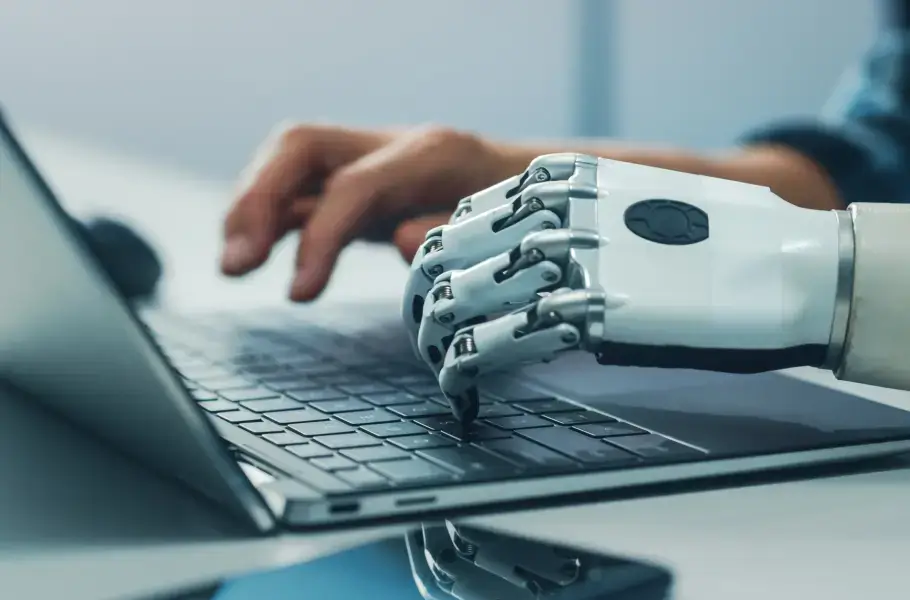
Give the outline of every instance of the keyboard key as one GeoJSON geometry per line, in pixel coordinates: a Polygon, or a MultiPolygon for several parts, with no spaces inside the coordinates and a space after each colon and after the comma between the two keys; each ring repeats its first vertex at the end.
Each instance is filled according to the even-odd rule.
{"type": "Polygon", "coordinates": [[[576,405],[553,398],[536,399],[524,400],[510,403],[515,407],[532,414],[537,414],[567,412],[578,412],[580,408],[576,405]]]}
{"type": "Polygon", "coordinates": [[[215,400],[219,397],[215,393],[207,390],[198,389],[194,389],[189,392],[191,396],[197,401],[204,401],[215,400]]]}
{"type": "Polygon", "coordinates": [[[209,380],[195,380],[200,386],[208,390],[219,392],[230,390],[252,388],[256,386],[255,382],[238,376],[220,378],[209,380]]]}
{"type": "Polygon", "coordinates": [[[336,360],[350,367],[355,367],[359,370],[369,369],[378,365],[383,365],[384,363],[379,357],[354,352],[346,355],[340,355],[336,357],[336,360]]]}
{"type": "Polygon", "coordinates": [[[274,358],[267,354],[259,353],[248,353],[244,354],[239,354],[230,358],[227,362],[228,362],[234,366],[239,367],[266,364],[276,364],[274,358]]]}
{"type": "Polygon", "coordinates": [[[345,385],[355,386],[364,385],[369,385],[374,383],[371,379],[357,375],[353,375],[348,371],[322,375],[314,375],[310,377],[314,380],[318,382],[323,386],[327,386],[337,387],[345,385]]]}
{"type": "Polygon", "coordinates": [[[599,438],[633,435],[642,435],[648,432],[630,424],[617,421],[613,423],[604,423],[583,425],[579,425],[572,428],[589,436],[599,438]]]}
{"type": "Polygon", "coordinates": [[[407,458],[411,455],[398,448],[388,445],[376,446],[350,449],[340,451],[343,455],[358,462],[377,462],[387,460],[395,460],[407,458]]]}
{"type": "Polygon", "coordinates": [[[424,373],[407,373],[393,376],[387,376],[385,380],[394,385],[402,385],[400,386],[423,384],[438,384],[432,377],[424,373]]]}
{"type": "Polygon", "coordinates": [[[305,444],[298,444],[284,447],[285,450],[289,451],[299,457],[307,459],[321,457],[328,457],[333,455],[331,451],[324,447],[314,443],[307,443],[305,444]]]}
{"type": "Polygon", "coordinates": [[[311,407],[328,414],[332,414],[348,412],[352,412],[370,409],[371,405],[357,398],[344,398],[344,399],[320,401],[310,403],[311,407]]]}
{"type": "Polygon", "coordinates": [[[210,400],[197,403],[199,406],[208,412],[214,413],[230,411],[237,411],[237,405],[231,402],[224,400],[210,400]]]}
{"type": "Polygon", "coordinates": [[[528,428],[547,427],[553,427],[552,423],[537,416],[524,414],[526,415],[488,419],[487,423],[501,429],[508,430],[515,430],[528,428]]]}
{"type": "Polygon", "coordinates": [[[338,391],[327,388],[319,388],[321,389],[297,390],[287,390],[287,395],[296,400],[307,403],[311,402],[346,398],[346,395],[338,391]]]}
{"type": "Polygon", "coordinates": [[[478,414],[478,418],[490,418],[505,417],[518,416],[522,414],[521,411],[505,404],[495,403],[497,404],[480,405],[478,414]]]}
{"type": "Polygon", "coordinates": [[[301,435],[309,437],[313,437],[325,435],[332,435],[346,433],[353,433],[355,429],[345,424],[331,420],[291,425],[290,429],[301,435]]]}
{"type": "Polygon", "coordinates": [[[371,394],[362,396],[366,401],[376,406],[388,406],[418,403],[424,402],[422,398],[403,392],[397,392],[385,394],[371,394]]]}
{"type": "Polygon", "coordinates": [[[625,464],[638,461],[635,456],[618,448],[591,438],[573,430],[555,427],[536,429],[530,429],[518,431],[518,435],[522,436],[558,452],[568,455],[581,463],[602,465],[609,464],[625,464]]]}
{"type": "Polygon", "coordinates": [[[242,402],[241,406],[251,411],[260,413],[267,412],[302,409],[306,407],[302,403],[286,398],[273,398],[275,399],[258,400],[254,400],[247,402],[242,402]]]}
{"type": "Polygon", "coordinates": [[[339,414],[337,418],[344,422],[354,426],[359,426],[400,421],[400,417],[382,409],[373,409],[369,410],[344,413],[339,414]]]}
{"type": "Polygon", "coordinates": [[[317,411],[309,409],[296,410],[265,413],[265,417],[270,420],[280,424],[285,424],[306,423],[327,420],[327,416],[317,411]]]}
{"type": "Polygon", "coordinates": [[[375,382],[367,382],[369,383],[337,385],[338,389],[353,395],[371,395],[395,392],[394,388],[386,384],[375,382]]]}
{"type": "MultiPolygon", "coordinates": [[[[318,363],[328,363],[327,358],[316,353],[305,352],[299,348],[291,348],[276,346],[276,348],[269,350],[273,357],[282,364],[286,365],[290,369],[296,370],[303,365],[312,365],[318,363]]],[[[275,340],[280,344],[282,342],[275,340]]]]}
{"type": "MultiPolygon", "coordinates": [[[[449,406],[450,404],[449,400],[441,393],[423,396],[423,399],[427,399],[438,404],[449,406]]],[[[479,399],[479,405],[483,406],[496,403],[496,401],[491,398],[482,395],[479,399]]],[[[515,411],[515,414],[520,414],[520,411],[515,411]]]]}
{"type": "Polygon", "coordinates": [[[592,423],[605,423],[616,422],[616,419],[590,410],[580,410],[576,412],[548,414],[541,415],[545,418],[561,425],[576,425],[592,423]]]}
{"type": "Polygon", "coordinates": [[[367,371],[371,376],[386,380],[393,378],[402,374],[400,368],[394,365],[379,364],[363,367],[360,369],[367,371]]]}
{"type": "Polygon", "coordinates": [[[475,422],[466,427],[451,415],[446,417],[428,417],[414,420],[414,422],[429,429],[440,432],[456,440],[465,441],[488,439],[500,439],[510,437],[510,433],[479,423],[475,422]]]}
{"type": "Polygon", "coordinates": [[[397,483],[414,483],[424,481],[430,481],[454,479],[454,475],[450,472],[435,464],[420,458],[414,458],[407,460],[402,460],[376,463],[370,465],[371,468],[397,483]]]}
{"type": "Polygon", "coordinates": [[[271,443],[281,446],[300,444],[307,443],[306,439],[294,433],[288,432],[282,432],[280,433],[276,433],[263,435],[262,437],[271,443]]]}
{"type": "Polygon", "coordinates": [[[235,374],[224,368],[209,364],[201,364],[199,365],[176,366],[176,370],[184,377],[193,381],[212,380],[216,380],[222,378],[231,378],[235,374]]]}
{"type": "Polygon", "coordinates": [[[603,441],[633,453],[643,458],[664,458],[669,459],[700,455],[705,455],[702,451],[684,445],[655,434],[627,436],[608,439],[603,441]]]}
{"type": "Polygon", "coordinates": [[[322,436],[314,438],[315,441],[331,449],[336,450],[355,448],[379,445],[382,443],[375,438],[360,432],[322,436]]]}
{"type": "Polygon", "coordinates": [[[450,409],[428,401],[425,401],[419,404],[411,404],[392,406],[387,408],[392,412],[406,418],[433,416],[441,416],[451,414],[450,409]]]}
{"type": "Polygon", "coordinates": [[[389,442],[405,450],[413,450],[451,446],[456,445],[453,440],[435,433],[426,433],[428,434],[407,436],[388,438],[389,442]]]}
{"type": "Polygon", "coordinates": [[[304,362],[306,363],[295,364],[293,369],[297,374],[311,376],[323,374],[329,374],[343,372],[348,370],[347,366],[331,362],[304,362]]]}
{"type": "Polygon", "coordinates": [[[348,469],[353,469],[358,467],[358,464],[342,456],[330,456],[332,457],[320,458],[315,458],[310,461],[312,464],[325,471],[336,471],[348,469]]]}
{"type": "Polygon", "coordinates": [[[321,383],[307,378],[298,374],[286,373],[269,377],[261,377],[260,381],[264,386],[277,391],[299,391],[316,389],[325,386],[321,383]]]}
{"type": "Polygon", "coordinates": [[[388,481],[382,476],[375,472],[365,467],[360,467],[356,469],[341,471],[335,474],[338,478],[355,487],[360,488],[364,488],[379,487],[387,485],[388,481]]]}
{"type": "Polygon", "coordinates": [[[256,387],[254,388],[230,390],[219,391],[220,396],[232,402],[243,402],[255,400],[278,398],[278,394],[273,391],[263,387],[256,387]]]}
{"type": "Polygon", "coordinates": [[[236,410],[232,411],[215,413],[221,418],[232,423],[239,423],[256,421],[260,420],[259,415],[245,410],[236,410]]]}
{"type": "Polygon", "coordinates": [[[407,385],[402,387],[407,391],[418,396],[425,396],[436,395],[440,393],[440,388],[439,383],[434,381],[433,383],[407,385]]]}
{"type": "Polygon", "coordinates": [[[274,423],[266,421],[258,421],[254,422],[244,423],[240,426],[246,430],[256,434],[277,433],[284,431],[282,427],[274,423]]]}
{"type": "MultiPolygon", "coordinates": [[[[486,440],[474,443],[479,447],[491,451],[509,461],[525,467],[552,469],[575,469],[579,464],[565,456],[526,440],[518,438],[510,438],[498,440],[486,440]]],[[[528,431],[546,431],[545,429],[528,431]]]]}
{"type": "Polygon", "coordinates": [[[391,423],[371,425],[360,428],[371,435],[381,438],[386,438],[394,436],[409,435],[425,433],[425,429],[416,424],[411,422],[400,421],[391,423]]]}
{"type": "Polygon", "coordinates": [[[289,368],[285,365],[279,364],[274,362],[272,363],[254,364],[243,366],[241,370],[246,374],[256,378],[275,374],[286,373],[289,368]]]}
{"type": "Polygon", "coordinates": [[[438,448],[417,451],[418,455],[443,465],[459,473],[467,475],[496,478],[518,473],[516,466],[504,460],[479,449],[469,446],[438,448]]]}

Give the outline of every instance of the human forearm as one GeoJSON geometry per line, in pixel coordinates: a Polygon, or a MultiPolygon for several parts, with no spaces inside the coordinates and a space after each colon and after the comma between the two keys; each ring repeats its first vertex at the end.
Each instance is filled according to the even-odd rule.
{"type": "Polygon", "coordinates": [[[542,154],[569,151],[590,154],[595,156],[678,171],[739,181],[770,187],[776,194],[795,205],[816,209],[829,209],[842,208],[843,204],[826,174],[812,161],[798,153],[782,146],[758,145],[737,148],[714,154],[692,152],[663,147],[627,146],[615,142],[581,140],[517,145],[503,145],[501,150],[512,173],[522,171],[533,158],[542,154]]]}

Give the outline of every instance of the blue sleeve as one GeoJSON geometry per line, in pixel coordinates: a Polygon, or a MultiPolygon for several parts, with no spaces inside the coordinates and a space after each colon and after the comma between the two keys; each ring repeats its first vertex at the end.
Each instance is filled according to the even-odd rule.
{"type": "Polygon", "coordinates": [[[748,133],[742,140],[744,144],[770,144],[786,146],[810,158],[826,172],[846,204],[861,202],[910,203],[910,36],[896,33],[882,37],[863,60],[848,87],[834,97],[828,110],[820,119],[776,123],[748,133]]]}

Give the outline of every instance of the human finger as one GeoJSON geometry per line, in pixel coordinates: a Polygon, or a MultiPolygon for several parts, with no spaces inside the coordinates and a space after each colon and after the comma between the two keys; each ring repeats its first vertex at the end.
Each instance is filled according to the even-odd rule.
{"type": "Polygon", "coordinates": [[[282,226],[286,212],[301,195],[318,193],[322,180],[333,165],[356,158],[358,150],[366,145],[368,134],[338,128],[299,126],[282,130],[266,143],[248,169],[242,190],[225,219],[224,227],[225,247],[222,257],[222,270],[229,275],[241,275],[261,265],[267,258],[273,245],[283,233],[282,226]]]}
{"type": "Polygon", "coordinates": [[[406,221],[400,224],[393,234],[393,242],[405,261],[411,262],[426,238],[426,233],[431,229],[448,223],[452,212],[442,212],[423,216],[406,221]]]}

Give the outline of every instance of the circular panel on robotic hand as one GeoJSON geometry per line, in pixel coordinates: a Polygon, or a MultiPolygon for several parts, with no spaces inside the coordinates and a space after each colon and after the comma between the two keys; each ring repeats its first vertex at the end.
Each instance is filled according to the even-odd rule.
{"type": "Polygon", "coordinates": [[[651,242],[668,245],[692,245],[703,241],[709,238],[709,219],[707,214],[699,208],[687,203],[674,200],[660,199],[650,199],[637,202],[628,207],[624,214],[624,221],[627,228],[636,235],[651,242]]]}

